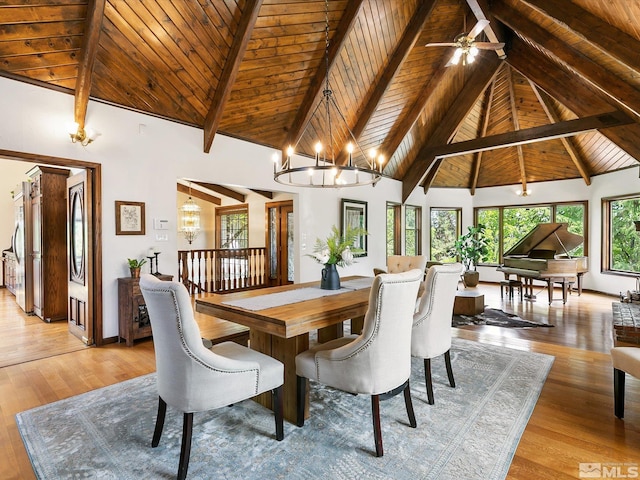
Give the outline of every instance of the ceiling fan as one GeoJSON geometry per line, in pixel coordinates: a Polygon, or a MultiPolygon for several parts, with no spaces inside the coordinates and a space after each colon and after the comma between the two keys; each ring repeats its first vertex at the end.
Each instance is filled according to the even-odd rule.
{"type": "Polygon", "coordinates": [[[455,37],[454,42],[434,43],[429,43],[425,45],[428,47],[456,47],[452,57],[446,66],[457,65],[462,58],[463,65],[472,63],[480,50],[500,50],[506,45],[501,42],[476,42],[475,37],[481,33],[490,23],[487,19],[483,19],[478,21],[474,27],[467,33],[462,33],[455,37]]]}

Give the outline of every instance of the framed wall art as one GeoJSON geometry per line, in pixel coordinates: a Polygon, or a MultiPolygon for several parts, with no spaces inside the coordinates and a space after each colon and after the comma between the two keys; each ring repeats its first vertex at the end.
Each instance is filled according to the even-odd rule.
{"type": "MultiPolygon", "coordinates": [[[[365,230],[367,229],[367,202],[363,201],[344,199],[342,199],[341,223],[342,227],[341,234],[344,235],[348,228],[361,228],[365,230]]],[[[367,235],[360,235],[355,241],[353,245],[354,249],[362,250],[359,254],[354,252],[354,256],[359,257],[367,256],[367,235]]]]}
{"type": "Polygon", "coordinates": [[[115,201],[116,219],[116,235],[145,235],[145,206],[144,202],[115,201]]]}

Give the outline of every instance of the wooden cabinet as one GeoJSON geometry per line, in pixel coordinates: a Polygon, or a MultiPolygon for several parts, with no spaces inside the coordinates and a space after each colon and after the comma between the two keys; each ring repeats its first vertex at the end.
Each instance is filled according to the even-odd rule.
{"type": "Polygon", "coordinates": [[[32,180],[30,189],[32,230],[33,299],[34,303],[33,310],[36,315],[48,322],[67,319],[67,289],[68,285],[67,264],[66,209],[66,180],[69,175],[70,170],[43,166],[36,166],[26,173],[32,180]]]}
{"type": "Polygon", "coordinates": [[[5,252],[3,258],[3,279],[4,285],[11,293],[15,295],[15,255],[9,252],[5,252]]]}
{"type": "MultiPolygon", "coordinates": [[[[124,338],[127,346],[132,346],[135,340],[152,336],[151,327],[143,295],[141,293],[139,285],[139,278],[118,278],[119,321],[119,341],[124,338]]],[[[174,276],[168,275],[158,275],[157,278],[164,281],[172,280],[174,276]]]]}

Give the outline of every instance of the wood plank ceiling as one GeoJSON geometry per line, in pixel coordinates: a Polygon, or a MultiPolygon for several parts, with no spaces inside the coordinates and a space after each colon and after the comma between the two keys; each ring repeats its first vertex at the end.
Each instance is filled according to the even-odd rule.
{"type": "MultiPolygon", "coordinates": [[[[533,182],[581,177],[587,185],[595,174],[636,166],[640,155],[640,2],[621,0],[492,0],[332,0],[328,1],[330,85],[342,113],[364,149],[376,148],[386,159],[384,174],[402,181],[405,200],[416,186],[480,188],[498,185],[517,185],[524,189],[533,182]],[[452,54],[452,48],[425,48],[427,42],[448,42],[475,23],[477,18],[487,18],[492,23],[477,39],[506,42],[504,52],[482,51],[473,64],[445,67],[452,54]]],[[[202,128],[204,151],[208,152],[217,132],[279,149],[298,139],[325,86],[325,1],[307,0],[0,0],[0,75],[75,94],[75,120],[83,127],[90,98],[202,128]]],[[[311,142],[303,139],[299,145],[311,155],[311,142]]],[[[323,129],[322,122],[314,118],[311,129],[323,129]]]]}

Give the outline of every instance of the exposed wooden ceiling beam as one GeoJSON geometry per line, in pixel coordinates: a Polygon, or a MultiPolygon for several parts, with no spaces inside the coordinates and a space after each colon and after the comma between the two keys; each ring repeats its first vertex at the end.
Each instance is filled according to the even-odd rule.
{"type": "MultiPolygon", "coordinates": [[[[507,62],[521,73],[579,117],[583,117],[617,109],[618,106],[598,90],[579,76],[560,67],[550,59],[515,36],[512,41],[507,62]]],[[[612,129],[603,130],[599,132],[635,159],[640,159],[640,125],[632,124],[612,129]]]]}
{"type": "Polygon", "coordinates": [[[180,183],[177,183],[177,191],[184,194],[197,198],[216,205],[221,205],[222,202],[220,198],[213,196],[199,190],[190,188],[180,183]]]}
{"type": "Polygon", "coordinates": [[[273,199],[274,195],[275,194],[271,191],[269,191],[254,189],[250,189],[251,191],[264,197],[269,199],[273,199]]]}
{"type": "Polygon", "coordinates": [[[215,192],[233,199],[241,203],[244,203],[246,199],[245,195],[241,193],[227,187],[221,185],[203,182],[195,181],[192,183],[194,183],[215,192]]]}
{"type": "Polygon", "coordinates": [[[209,109],[205,119],[204,128],[204,152],[209,153],[225,107],[236,79],[239,68],[244,56],[254,27],[257,20],[259,11],[262,4],[262,0],[247,0],[245,3],[245,10],[243,11],[228,54],[209,109]]]}
{"type": "MultiPolygon", "coordinates": [[[[512,72],[511,68],[507,66],[507,70],[506,74],[509,93],[509,102],[513,126],[515,131],[519,131],[520,127],[518,115],[518,110],[516,105],[514,88],[513,85],[512,72]]],[[[522,188],[522,192],[527,192],[527,181],[523,150],[521,143],[516,145],[522,188]]]]}
{"type": "Polygon", "coordinates": [[[570,136],[593,130],[606,129],[634,123],[633,119],[620,110],[606,113],[598,114],[587,117],[510,132],[490,136],[466,141],[435,146],[428,149],[424,149],[424,153],[429,157],[443,158],[483,151],[509,147],[570,136]]]}
{"type": "Polygon", "coordinates": [[[404,203],[422,178],[433,165],[436,160],[436,156],[428,154],[434,146],[446,144],[451,140],[477,100],[497,73],[502,61],[495,57],[483,58],[481,62],[477,62],[471,65],[473,69],[460,93],[447,111],[444,117],[440,122],[431,136],[421,148],[416,157],[402,179],[403,185],[403,201],[404,203]]]}
{"type": "MultiPolygon", "coordinates": [[[[327,66],[323,60],[319,65],[311,81],[310,85],[300,106],[289,132],[288,145],[294,145],[299,141],[300,137],[311,117],[315,107],[324,88],[324,80],[327,74],[327,66]]],[[[347,7],[330,42],[328,56],[328,67],[330,71],[351,30],[363,3],[363,0],[355,0],[347,2],[347,7]]]]}
{"type": "MultiPolygon", "coordinates": [[[[574,144],[571,138],[564,137],[560,139],[567,152],[587,185],[591,184],[588,168],[574,144]]],[[[546,114],[548,119],[553,123],[557,123],[561,121],[559,116],[553,107],[550,99],[545,93],[540,91],[534,83],[528,80],[533,91],[546,114]]]]}
{"type": "MultiPolygon", "coordinates": [[[[356,140],[360,140],[359,139],[397,73],[411,51],[423,30],[424,26],[436,3],[436,0],[423,0],[418,7],[404,31],[403,35],[380,76],[379,80],[371,92],[368,96],[368,100],[363,108],[358,112],[356,124],[352,127],[352,132],[356,140]]],[[[345,164],[347,156],[345,152],[341,152],[336,162],[338,164],[345,164]]]]}
{"type": "MultiPolygon", "coordinates": [[[[489,12],[490,10],[486,0],[466,0],[472,12],[477,20],[487,20],[491,23],[483,30],[490,42],[499,43],[503,41],[497,33],[498,26],[492,20],[491,15],[487,16],[485,12],[489,12]]],[[[500,59],[506,59],[506,53],[504,48],[502,48],[495,51],[500,59]]]]}
{"type": "MultiPolygon", "coordinates": [[[[483,106],[483,110],[480,128],[479,129],[479,137],[484,137],[487,131],[495,89],[495,80],[494,78],[489,89],[485,91],[485,98],[483,106]]],[[[474,195],[476,190],[479,177],[480,168],[482,163],[483,152],[482,151],[476,152],[472,167],[472,172],[470,190],[471,195],[474,195]]]]}
{"type": "Polygon", "coordinates": [[[615,27],[572,2],[560,2],[556,0],[522,0],[539,12],[554,20],[558,24],[567,26],[589,43],[596,46],[630,68],[640,71],[640,41],[615,27]]]}
{"type": "Polygon", "coordinates": [[[607,69],[593,61],[549,32],[528,19],[514,9],[508,6],[501,0],[493,3],[492,11],[495,17],[512,29],[532,41],[561,62],[564,63],[605,94],[621,108],[627,109],[640,119],[640,92],[607,69]]]}
{"type": "Polygon", "coordinates": [[[101,29],[104,16],[104,11],[106,0],[90,0],[87,7],[87,15],[85,23],[84,45],[82,51],[82,57],[79,63],[76,84],[74,104],[74,119],[80,128],[84,128],[85,124],[87,108],[91,89],[93,68],[97,52],[101,29]]]}

